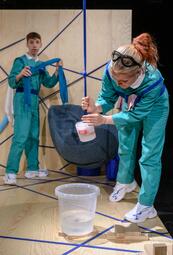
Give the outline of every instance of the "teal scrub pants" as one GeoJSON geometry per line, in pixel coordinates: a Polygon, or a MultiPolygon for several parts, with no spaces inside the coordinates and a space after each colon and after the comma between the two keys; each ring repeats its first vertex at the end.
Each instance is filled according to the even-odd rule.
{"type": "Polygon", "coordinates": [[[164,144],[165,136],[165,131],[168,115],[168,107],[161,108],[158,101],[158,105],[156,103],[148,115],[141,121],[132,126],[121,127],[119,130],[119,158],[120,156],[119,168],[117,177],[117,181],[121,183],[128,184],[134,181],[134,171],[136,159],[137,143],[138,138],[140,129],[142,128],[142,154],[139,162],[141,174],[142,182],[141,188],[139,193],[138,200],[140,204],[148,206],[152,206],[154,202],[159,186],[161,173],[161,157],[164,144]]]}
{"type": "Polygon", "coordinates": [[[19,113],[15,114],[14,129],[14,135],[12,140],[12,144],[10,150],[7,163],[6,172],[7,173],[13,173],[17,174],[19,169],[20,160],[23,152],[25,150],[26,157],[27,161],[27,170],[34,171],[38,171],[39,166],[38,157],[39,135],[39,112],[35,110],[34,112],[32,109],[24,110],[24,109],[19,113]]]}

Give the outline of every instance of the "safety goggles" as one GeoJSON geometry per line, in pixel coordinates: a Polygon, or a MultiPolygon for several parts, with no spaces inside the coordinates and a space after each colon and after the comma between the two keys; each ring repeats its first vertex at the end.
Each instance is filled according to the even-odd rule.
{"type": "Polygon", "coordinates": [[[115,51],[112,52],[112,60],[114,63],[119,60],[121,61],[122,65],[124,65],[126,67],[138,66],[141,67],[141,64],[135,61],[133,57],[126,55],[122,54],[119,52],[115,50],[115,51]]]}

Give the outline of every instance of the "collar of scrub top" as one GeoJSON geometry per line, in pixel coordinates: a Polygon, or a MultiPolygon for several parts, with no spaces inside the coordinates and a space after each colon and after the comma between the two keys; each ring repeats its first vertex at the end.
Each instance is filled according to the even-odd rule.
{"type": "MultiPolygon", "coordinates": [[[[64,72],[62,66],[59,66],[58,71],[59,78],[60,92],[60,96],[63,104],[68,103],[68,97],[67,84],[64,72]]],[[[30,107],[31,105],[31,96],[30,81],[31,83],[30,77],[23,77],[24,87],[24,101],[25,105],[30,107]]],[[[35,67],[31,67],[30,65],[30,68],[32,75],[36,74],[37,72],[42,73],[40,72],[45,72],[45,70],[46,66],[51,65],[52,65],[55,63],[60,61],[62,59],[58,58],[54,58],[47,61],[41,63],[37,66],[35,67]]],[[[37,59],[36,61],[38,61],[37,59]]]]}
{"type": "Polygon", "coordinates": [[[39,59],[37,55],[36,58],[35,58],[31,56],[27,53],[25,54],[26,56],[29,60],[33,59],[35,62],[39,61],[39,59]]]}

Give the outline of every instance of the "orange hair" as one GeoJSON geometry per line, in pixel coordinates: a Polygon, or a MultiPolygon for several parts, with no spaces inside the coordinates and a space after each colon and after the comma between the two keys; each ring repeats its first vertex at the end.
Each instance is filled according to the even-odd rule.
{"type": "Polygon", "coordinates": [[[150,63],[152,65],[156,67],[157,67],[157,63],[159,58],[158,53],[157,47],[155,42],[152,36],[148,33],[143,33],[133,39],[132,43],[141,55],[142,55],[143,59],[150,63]]]}

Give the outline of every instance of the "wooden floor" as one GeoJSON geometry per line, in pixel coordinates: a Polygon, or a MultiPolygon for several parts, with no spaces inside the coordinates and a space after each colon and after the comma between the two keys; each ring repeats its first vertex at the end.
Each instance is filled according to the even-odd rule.
{"type": "Polygon", "coordinates": [[[18,175],[17,186],[9,186],[3,184],[2,177],[5,169],[1,169],[0,175],[0,255],[48,255],[71,254],[98,254],[96,255],[127,254],[131,253],[138,254],[144,254],[144,244],[149,243],[172,243],[172,239],[167,231],[158,217],[157,218],[148,220],[144,223],[139,224],[141,231],[147,233],[149,237],[148,241],[128,242],[118,242],[111,238],[115,224],[125,224],[121,221],[126,212],[133,208],[136,202],[136,198],[138,191],[133,192],[127,195],[125,199],[117,203],[113,203],[109,202],[108,197],[112,190],[113,183],[106,180],[105,176],[89,177],[77,177],[74,171],[69,164],[69,166],[60,171],[49,170],[49,176],[44,180],[37,179],[31,180],[24,179],[23,173],[18,175]],[[54,193],[56,187],[63,183],[80,182],[90,183],[100,186],[101,194],[98,198],[97,209],[94,222],[94,231],[89,235],[77,238],[66,236],[61,232],[58,215],[58,201],[54,193]]]}

